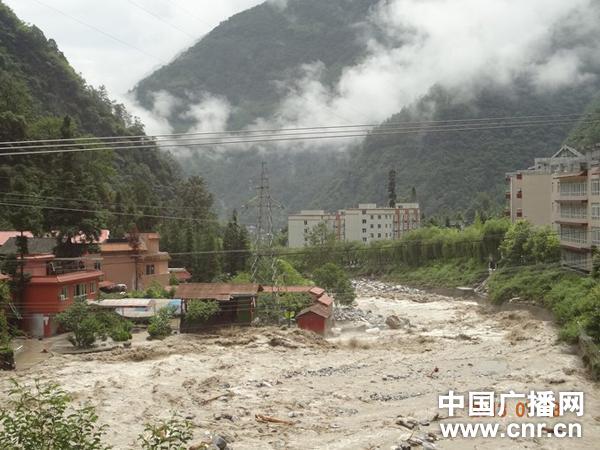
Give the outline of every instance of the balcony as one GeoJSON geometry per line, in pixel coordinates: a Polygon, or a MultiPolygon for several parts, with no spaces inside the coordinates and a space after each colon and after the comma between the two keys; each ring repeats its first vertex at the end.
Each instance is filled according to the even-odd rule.
{"type": "Polygon", "coordinates": [[[579,226],[579,227],[586,226],[589,222],[588,216],[583,217],[579,217],[566,215],[561,215],[555,222],[558,224],[564,225],[579,226]]]}
{"type": "Polygon", "coordinates": [[[69,273],[79,272],[88,270],[85,264],[82,260],[70,260],[68,261],[51,261],[46,264],[46,273],[48,276],[68,274],[69,273]]]}

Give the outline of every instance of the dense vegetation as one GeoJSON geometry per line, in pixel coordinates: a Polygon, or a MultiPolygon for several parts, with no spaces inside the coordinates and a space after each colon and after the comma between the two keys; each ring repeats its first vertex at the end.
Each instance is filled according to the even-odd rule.
{"type": "MultiPolygon", "coordinates": [[[[504,173],[531,166],[535,157],[552,156],[567,137],[573,125],[565,124],[532,127],[452,132],[434,132],[425,127],[421,133],[368,137],[363,144],[352,150],[346,164],[340,166],[309,206],[335,208],[362,200],[384,203],[387,197],[386,176],[391,167],[397,171],[397,191],[402,200],[408,200],[411,187],[415,187],[422,207],[427,214],[448,214],[455,217],[459,213],[467,213],[468,219],[473,220],[474,192],[484,192],[490,194],[495,202],[500,204],[505,189],[504,173]]],[[[391,117],[382,127],[392,123],[431,120],[477,119],[477,118],[582,113],[598,87],[580,86],[540,92],[528,80],[519,80],[509,87],[489,85],[480,88],[474,87],[469,101],[461,100],[461,94],[437,86],[416,104],[391,117]]]]}
{"type": "Polygon", "coordinates": [[[191,105],[200,101],[203,93],[226,97],[236,108],[228,125],[235,130],[251,123],[258,118],[271,116],[285,92],[282,88],[277,88],[276,82],[289,80],[300,65],[320,61],[327,67],[324,81],[331,84],[338,80],[343,68],[357,61],[365,49],[365,44],[361,44],[357,38],[361,28],[357,25],[365,19],[368,11],[379,0],[327,0],[289,0],[285,8],[266,2],[234,16],[221,24],[173,61],[138,83],[135,93],[140,103],[150,110],[154,103],[153,94],[159,91],[166,91],[182,102],[173,110],[169,121],[178,129],[187,129],[191,123],[183,114],[191,105]]]}
{"type": "MultiPolygon", "coordinates": [[[[244,151],[194,152],[181,156],[186,171],[204,176],[211,191],[218,192],[215,208],[221,216],[246,203],[260,171],[260,159],[266,160],[270,168],[271,184],[277,198],[289,211],[313,208],[339,209],[361,202],[387,203],[385,178],[390,168],[396,169],[398,179],[397,193],[400,200],[407,200],[414,186],[426,214],[463,215],[473,220],[474,203],[473,192],[487,192],[499,205],[504,189],[504,173],[530,166],[534,157],[552,155],[571,132],[572,124],[468,132],[436,133],[425,128],[421,134],[372,136],[362,144],[349,147],[347,143],[330,143],[331,151],[297,152],[290,143],[290,151],[265,151],[262,147],[244,151]],[[235,174],[237,183],[229,183],[231,174],[235,174]]],[[[334,1],[288,0],[285,10],[268,2],[236,15],[223,23],[175,60],[140,82],[135,92],[142,105],[151,110],[154,92],[166,91],[179,100],[169,119],[177,130],[188,130],[194,121],[184,112],[207,93],[227,99],[233,108],[228,128],[239,129],[260,117],[268,119],[276,112],[284,92],[281,81],[293,80],[302,64],[320,61],[325,68],[324,85],[333,87],[343,69],[360,62],[365,54],[365,19],[377,0],[334,1]]],[[[582,113],[600,86],[595,81],[554,89],[539,89],[525,76],[520,76],[500,86],[486,79],[455,91],[436,86],[423,98],[389,118],[388,123],[407,121],[472,119],[498,117],[582,113]]],[[[570,140],[578,146],[593,143],[600,136],[597,125],[582,124],[583,134],[575,131],[570,140]]],[[[285,211],[275,221],[283,227],[286,216],[285,211]]],[[[240,219],[249,224],[254,218],[245,213],[240,219]]],[[[369,29],[369,36],[378,36],[378,30],[369,29]]]]}
{"type": "MultiPolygon", "coordinates": [[[[3,157],[0,162],[0,223],[2,229],[28,230],[36,234],[57,233],[57,251],[60,256],[75,256],[85,251],[86,245],[72,245],[72,236],[84,234],[88,244],[98,237],[101,228],[109,228],[114,239],[140,231],[159,231],[163,236],[162,249],[176,253],[219,250],[222,243],[222,231],[213,211],[213,198],[200,177],[183,178],[179,166],[170,155],[155,147],[136,150],[111,150],[43,155],[3,157]]],[[[72,68],[53,40],[47,40],[37,27],[23,23],[0,0],[0,141],[10,141],[105,136],[131,136],[125,139],[133,143],[142,141],[151,146],[153,141],[136,137],[144,134],[143,124],[128,114],[124,107],[109,99],[105,89],[89,86],[72,68]]],[[[194,258],[190,256],[176,261],[192,271],[197,280],[211,280],[220,273],[220,261],[210,256],[194,258]]],[[[26,242],[23,242],[22,252],[27,253],[26,242]]]]}
{"type": "MultiPolygon", "coordinates": [[[[95,408],[88,405],[80,406],[76,405],[73,398],[57,384],[36,382],[33,386],[26,386],[14,381],[9,393],[9,399],[0,406],[0,446],[5,449],[22,450],[38,449],[43,450],[65,449],[106,450],[113,448],[105,443],[105,436],[108,431],[108,426],[99,424],[95,408]]],[[[144,450],[177,449],[187,448],[193,436],[191,422],[174,414],[170,419],[144,425],[144,431],[138,437],[139,448],[144,450]]]]}

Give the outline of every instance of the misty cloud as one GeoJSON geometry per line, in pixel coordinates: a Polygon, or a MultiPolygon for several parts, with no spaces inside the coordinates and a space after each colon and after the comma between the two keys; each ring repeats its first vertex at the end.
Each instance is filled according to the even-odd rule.
{"type": "MultiPolygon", "coordinates": [[[[598,15],[591,0],[530,0],[526,2],[466,0],[393,0],[381,3],[372,13],[368,20],[372,27],[387,37],[383,43],[374,32],[368,39],[368,55],[357,65],[345,69],[338,84],[332,89],[321,83],[324,67],[318,61],[300,68],[301,76],[278,87],[286,91],[286,96],[272,121],[279,126],[308,126],[353,123],[380,122],[425,95],[432,86],[437,85],[468,93],[473,84],[483,81],[508,85],[518,76],[527,76],[541,89],[552,89],[565,85],[590,81],[594,76],[589,69],[591,55],[598,47],[598,41],[590,38],[593,27],[597,29],[598,15]],[[557,33],[568,34],[567,46],[556,40],[557,33]],[[402,43],[390,47],[389,42],[402,43]]],[[[263,126],[268,121],[259,121],[258,126],[263,126]]]]}

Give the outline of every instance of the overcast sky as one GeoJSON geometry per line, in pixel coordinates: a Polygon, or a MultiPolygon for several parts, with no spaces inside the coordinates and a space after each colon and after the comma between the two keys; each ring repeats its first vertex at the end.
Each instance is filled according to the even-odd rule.
{"type": "Polygon", "coordinates": [[[3,0],[22,20],[34,24],[44,31],[46,37],[55,40],[72,65],[93,86],[105,85],[112,96],[120,99],[135,83],[161,65],[166,63],[178,53],[188,47],[221,22],[236,13],[263,2],[263,0],[42,0],[3,0]]]}

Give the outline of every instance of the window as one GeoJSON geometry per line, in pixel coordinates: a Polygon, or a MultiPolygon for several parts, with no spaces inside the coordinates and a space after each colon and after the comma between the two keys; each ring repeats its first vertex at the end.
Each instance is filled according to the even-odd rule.
{"type": "Polygon", "coordinates": [[[69,297],[69,290],[68,286],[63,286],[61,289],[59,296],[59,300],[62,301],[64,301],[68,299],[69,297]]]}
{"type": "Polygon", "coordinates": [[[600,195],[600,179],[592,179],[591,182],[591,195],[600,195]]]}
{"type": "Polygon", "coordinates": [[[378,229],[381,229],[381,224],[378,224],[378,229]]]}
{"type": "Polygon", "coordinates": [[[96,270],[100,270],[98,271],[102,270],[102,263],[99,261],[95,261],[94,264],[94,269],[96,270]]]}
{"type": "Polygon", "coordinates": [[[367,237],[363,238],[363,242],[367,242],[367,238],[365,238],[367,237]]]}
{"type": "Polygon", "coordinates": [[[96,292],[96,282],[91,282],[89,288],[90,290],[88,291],[92,294],[96,292]]]}
{"type": "Polygon", "coordinates": [[[380,215],[378,215],[378,219],[381,219],[383,217],[380,215]]]}
{"type": "Polygon", "coordinates": [[[372,230],[374,228],[374,224],[371,224],[370,227],[372,230]]]}
{"type": "Polygon", "coordinates": [[[304,231],[305,234],[309,233],[309,229],[307,228],[305,228],[304,231]]]}
{"type": "Polygon", "coordinates": [[[362,221],[363,224],[366,224],[367,222],[366,218],[365,220],[364,218],[362,221]]]}
{"type": "Polygon", "coordinates": [[[592,245],[600,246],[600,227],[592,227],[592,245]]]}
{"type": "Polygon", "coordinates": [[[146,275],[154,275],[155,273],[155,266],[153,264],[149,264],[147,265],[146,266],[146,275]]]}
{"type": "Polygon", "coordinates": [[[308,225],[308,221],[306,220],[304,220],[304,224],[305,226],[308,225]]]}
{"type": "Polygon", "coordinates": [[[87,284],[83,283],[75,285],[75,297],[81,298],[85,298],[87,295],[87,284]]]}
{"type": "Polygon", "coordinates": [[[362,231],[362,233],[367,233],[367,229],[365,228],[363,228],[362,231]]]}
{"type": "Polygon", "coordinates": [[[600,219],[600,203],[592,203],[591,208],[592,219],[600,219]]]}
{"type": "Polygon", "coordinates": [[[567,182],[561,181],[558,186],[560,195],[568,197],[577,196],[582,196],[587,195],[587,182],[567,182]]]}
{"type": "MultiPolygon", "coordinates": [[[[560,233],[560,237],[561,241],[569,243],[580,244],[586,244],[587,242],[586,230],[582,228],[576,227],[561,226],[560,233]]],[[[600,227],[598,230],[600,231],[600,227]]]]}
{"type": "Polygon", "coordinates": [[[381,233],[378,233],[377,237],[380,238],[381,238],[382,234],[381,236],[381,233]]]}
{"type": "Polygon", "coordinates": [[[370,237],[373,238],[374,238],[374,234],[372,233],[370,233],[370,237]]]}
{"type": "Polygon", "coordinates": [[[373,220],[374,219],[374,215],[370,215],[370,219],[373,220]]]}
{"type": "MultiPolygon", "coordinates": [[[[560,218],[576,219],[580,219],[587,218],[587,206],[583,205],[567,203],[560,205],[560,218]]],[[[593,210],[593,204],[592,206],[592,212],[593,210]]]]}

